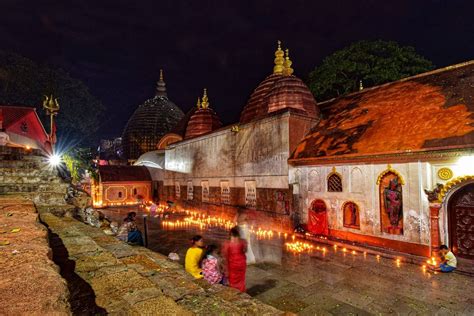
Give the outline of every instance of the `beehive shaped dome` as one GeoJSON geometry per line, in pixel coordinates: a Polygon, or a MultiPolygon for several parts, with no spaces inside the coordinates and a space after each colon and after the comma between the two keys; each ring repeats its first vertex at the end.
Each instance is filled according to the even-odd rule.
{"type": "Polygon", "coordinates": [[[222,125],[219,118],[214,110],[209,107],[208,99],[206,89],[204,89],[204,94],[202,104],[198,98],[197,108],[194,112],[190,118],[187,125],[185,135],[185,139],[193,138],[213,131],[221,127],[222,125]]]}
{"type": "Polygon", "coordinates": [[[281,49],[280,42],[276,53],[274,73],[265,78],[257,87],[251,95],[241,114],[240,123],[246,123],[253,120],[260,119],[271,113],[286,109],[291,109],[294,111],[315,119],[319,115],[319,111],[316,101],[308,88],[302,80],[292,74],[293,72],[287,51],[286,61],[283,57],[284,53],[281,49]]]}
{"type": "Polygon", "coordinates": [[[152,98],[147,100],[137,108],[127,123],[122,135],[124,155],[127,159],[136,159],[144,153],[155,150],[158,143],[162,136],[172,130],[179,121],[183,118],[184,114],[181,109],[168,99],[162,73],[160,73],[160,80],[157,85],[157,90],[156,95],[152,98]]]}

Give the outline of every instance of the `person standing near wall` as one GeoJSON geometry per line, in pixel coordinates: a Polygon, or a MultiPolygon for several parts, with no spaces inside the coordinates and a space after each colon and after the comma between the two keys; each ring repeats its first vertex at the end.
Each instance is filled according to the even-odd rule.
{"type": "Polygon", "coordinates": [[[245,292],[246,288],[245,285],[246,265],[246,257],[247,245],[246,241],[240,238],[239,230],[238,227],[233,227],[230,232],[230,240],[225,242],[223,246],[222,252],[225,263],[228,280],[230,287],[236,288],[242,292],[245,292]]]}

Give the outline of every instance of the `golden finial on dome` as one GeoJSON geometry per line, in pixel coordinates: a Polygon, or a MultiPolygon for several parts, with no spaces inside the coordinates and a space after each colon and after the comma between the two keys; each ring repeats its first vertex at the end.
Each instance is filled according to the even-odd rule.
{"type": "Polygon", "coordinates": [[[156,96],[167,97],[166,86],[165,82],[164,81],[163,71],[164,70],[160,69],[160,73],[159,80],[157,83],[156,90],[156,96]]]}
{"type": "Polygon", "coordinates": [[[281,48],[281,41],[278,40],[278,47],[276,51],[275,52],[275,57],[274,61],[275,65],[273,71],[274,74],[283,74],[284,68],[284,53],[282,49],[281,48]]]}
{"type": "Polygon", "coordinates": [[[199,97],[197,99],[197,109],[200,109],[201,107],[201,101],[199,97]]]}
{"type": "Polygon", "coordinates": [[[295,71],[291,68],[292,62],[289,57],[289,49],[286,49],[286,57],[284,63],[284,69],[283,74],[287,76],[290,76],[295,71]]]}
{"type": "Polygon", "coordinates": [[[207,109],[209,106],[208,98],[207,94],[207,90],[205,87],[204,90],[201,104],[201,108],[203,109],[207,109]]]}

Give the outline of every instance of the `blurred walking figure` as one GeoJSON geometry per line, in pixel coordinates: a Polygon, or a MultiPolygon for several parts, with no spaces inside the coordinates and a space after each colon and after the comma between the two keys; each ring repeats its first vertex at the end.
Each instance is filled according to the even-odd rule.
{"type": "Polygon", "coordinates": [[[198,279],[203,278],[202,271],[199,264],[203,255],[203,250],[204,244],[203,237],[199,235],[195,235],[191,240],[191,247],[187,250],[185,258],[185,270],[195,278],[198,279]]]}
{"type": "Polygon", "coordinates": [[[246,257],[247,245],[246,241],[240,238],[239,230],[238,227],[233,227],[230,232],[230,240],[225,242],[223,246],[222,254],[225,261],[226,270],[229,286],[237,289],[241,291],[241,292],[245,292],[246,257]]]}
{"type": "Polygon", "coordinates": [[[255,247],[257,247],[257,244],[252,242],[251,238],[250,229],[247,214],[246,214],[241,211],[239,211],[236,217],[236,222],[238,226],[240,237],[245,240],[247,244],[247,248],[246,255],[247,264],[252,264],[256,263],[255,247]]]}

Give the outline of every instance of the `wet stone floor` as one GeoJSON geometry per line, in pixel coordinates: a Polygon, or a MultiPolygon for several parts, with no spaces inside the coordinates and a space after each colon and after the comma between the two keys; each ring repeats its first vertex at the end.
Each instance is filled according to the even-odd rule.
{"type": "MultiPolygon", "coordinates": [[[[265,262],[251,265],[247,267],[247,293],[256,298],[279,309],[303,315],[384,315],[388,314],[401,315],[474,315],[474,278],[456,273],[446,274],[434,274],[426,271],[420,266],[357,252],[353,254],[350,249],[345,252],[340,248],[314,244],[314,251],[297,254],[287,251],[285,245],[285,240],[282,236],[271,239],[252,239],[252,248],[257,257],[265,262]],[[324,253],[315,247],[326,248],[324,253]]],[[[182,263],[191,237],[196,234],[203,235],[207,245],[213,243],[219,245],[227,238],[227,233],[224,229],[214,228],[203,230],[191,227],[173,230],[163,229],[160,218],[148,217],[148,248],[167,255],[171,252],[177,252],[182,263]]],[[[122,221],[128,209],[108,209],[102,211],[111,220],[122,221]]],[[[138,222],[143,230],[143,221],[140,215],[138,222]]],[[[292,242],[289,237],[286,242],[292,242]]]]}

